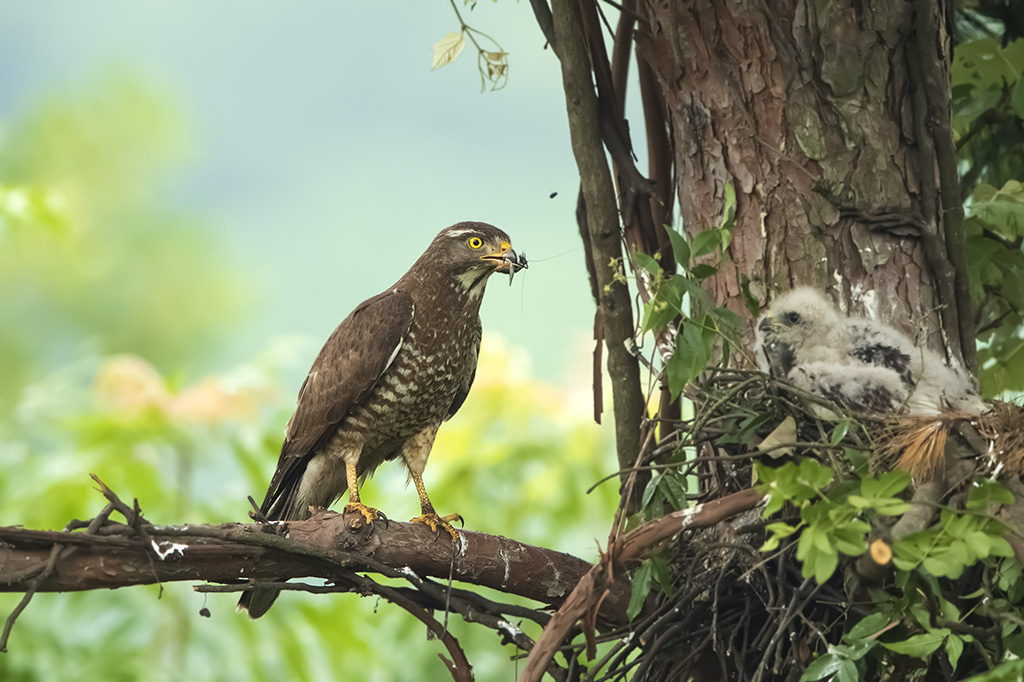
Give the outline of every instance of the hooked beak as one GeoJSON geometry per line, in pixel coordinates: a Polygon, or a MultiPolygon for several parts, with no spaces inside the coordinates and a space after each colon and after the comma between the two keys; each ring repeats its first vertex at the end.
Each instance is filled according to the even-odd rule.
{"type": "Polygon", "coordinates": [[[759,323],[758,328],[762,333],[767,333],[771,331],[773,327],[773,323],[770,315],[768,315],[759,323]]]}
{"type": "Polygon", "coordinates": [[[480,257],[481,259],[493,263],[495,267],[495,271],[509,275],[511,281],[516,271],[528,268],[528,263],[525,252],[519,255],[510,247],[498,253],[480,257]]]}

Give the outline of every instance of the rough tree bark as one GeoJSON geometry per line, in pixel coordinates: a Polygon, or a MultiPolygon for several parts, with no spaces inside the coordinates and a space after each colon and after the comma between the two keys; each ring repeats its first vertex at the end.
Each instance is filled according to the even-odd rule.
{"type": "Polygon", "coordinates": [[[965,274],[962,219],[949,121],[948,30],[938,2],[768,0],[727,3],[694,0],[686,2],[647,1],[648,31],[638,32],[638,50],[657,75],[668,112],[683,223],[690,234],[720,223],[727,183],[736,189],[737,211],[729,264],[710,284],[720,300],[743,316],[741,284],[747,278],[751,293],[763,302],[798,283],[829,290],[850,311],[892,321],[954,359],[974,363],[974,334],[965,274]]]}

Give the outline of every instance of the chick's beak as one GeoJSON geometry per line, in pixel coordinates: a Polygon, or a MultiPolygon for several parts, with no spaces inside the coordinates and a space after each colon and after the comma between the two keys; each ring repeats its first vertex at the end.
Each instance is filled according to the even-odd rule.
{"type": "Polygon", "coordinates": [[[758,324],[758,329],[763,333],[767,333],[771,331],[773,326],[771,316],[767,316],[758,324]]]}

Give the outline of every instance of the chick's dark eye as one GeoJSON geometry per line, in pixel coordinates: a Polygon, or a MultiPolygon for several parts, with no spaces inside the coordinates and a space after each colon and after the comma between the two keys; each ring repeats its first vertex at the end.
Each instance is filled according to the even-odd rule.
{"type": "Polygon", "coordinates": [[[801,316],[796,312],[789,311],[783,315],[783,320],[786,325],[791,326],[801,323],[801,316]]]}

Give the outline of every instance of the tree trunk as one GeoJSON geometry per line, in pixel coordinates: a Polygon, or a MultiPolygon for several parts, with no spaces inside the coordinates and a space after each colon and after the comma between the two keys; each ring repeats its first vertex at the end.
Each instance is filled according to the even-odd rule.
{"type": "Polygon", "coordinates": [[[650,27],[637,36],[639,55],[654,69],[663,92],[674,149],[678,193],[685,230],[692,235],[721,221],[727,183],[734,187],[737,201],[729,263],[709,285],[720,301],[743,316],[741,288],[749,280],[749,292],[763,302],[799,283],[829,291],[845,310],[890,321],[949,357],[974,366],[974,335],[963,262],[962,210],[959,203],[949,122],[947,64],[949,45],[943,13],[934,3],[895,3],[885,0],[818,2],[783,0],[724,2],[697,0],[688,2],[647,1],[650,27]]]}
{"type": "MultiPolygon", "coordinates": [[[[737,199],[726,258],[702,286],[754,329],[746,303],[750,295],[763,305],[797,284],[827,292],[844,311],[890,323],[953,361],[975,370],[975,333],[968,288],[962,211],[950,119],[948,15],[938,1],[807,0],[624,0],[610,63],[603,47],[606,28],[596,20],[596,0],[552,0],[553,22],[544,0],[531,3],[567,74],[580,86],[579,44],[571,60],[566,40],[582,31],[597,97],[601,139],[614,168],[624,239],[631,248],[665,258],[664,220],[673,201],[664,192],[670,184],[678,196],[684,231],[691,237],[723,223],[729,186],[737,199]],[[635,168],[622,104],[631,43],[636,46],[650,162],[646,179],[635,168]]],[[[689,384],[698,403],[710,384],[721,379],[722,392],[700,406],[693,420],[668,419],[663,402],[655,448],[645,439],[637,462],[648,465],[660,454],[677,458],[684,443],[699,455],[658,469],[666,476],[675,465],[678,485],[700,504],[665,503],[681,510],[653,519],[660,507],[644,505],[647,522],[624,534],[617,514],[603,558],[571,594],[537,641],[521,680],[534,682],[580,622],[589,660],[595,660],[594,626],[608,576],[634,574],[631,634],[587,673],[630,674],[633,679],[795,679],[819,652],[824,630],[838,642],[845,625],[859,620],[863,595],[831,573],[806,578],[790,549],[762,555],[766,533],[750,461],[758,457],[752,411],[768,419],[756,435],[764,439],[780,420],[775,388],[764,375],[726,369],[689,384]],[[641,563],[646,552],[659,552],[672,567],[671,587],[640,604],[657,562],[641,563]],[[708,526],[692,523],[716,512],[708,526]],[[643,651],[626,665],[633,647],[643,651]],[[796,615],[810,623],[804,633],[796,615]]],[[[828,467],[841,460],[847,432],[818,424],[810,442],[793,442],[805,458],[818,457],[828,467]]],[[[605,154],[576,152],[582,178],[605,170],[605,154]]],[[[681,344],[658,344],[663,359],[689,350],[681,344]]],[[[581,96],[566,85],[570,118],[581,96]]],[[[855,441],[853,451],[868,451],[868,441],[855,441]]]]}

